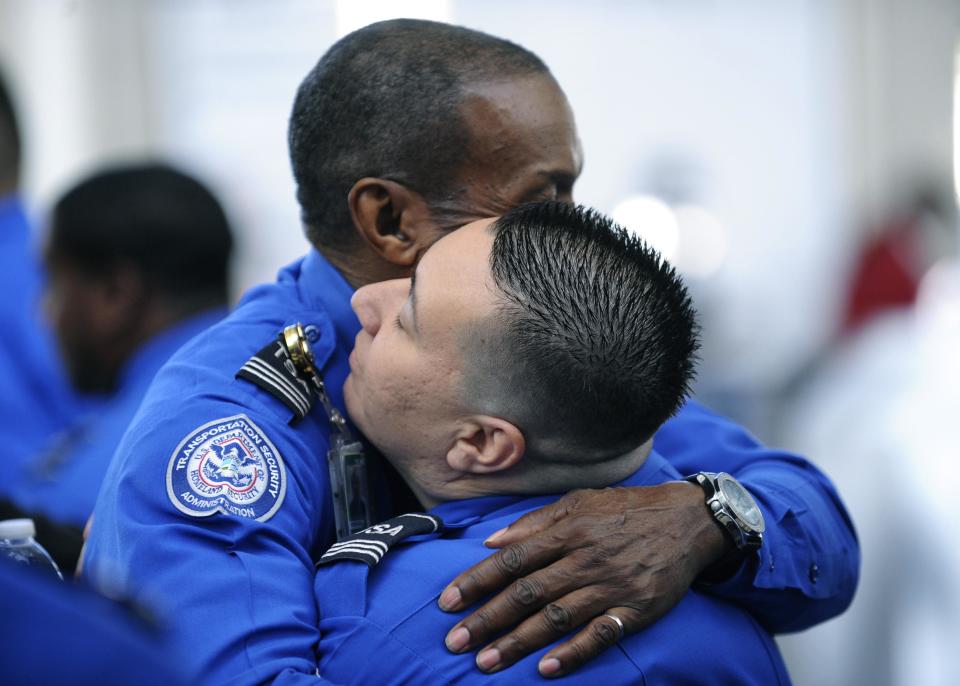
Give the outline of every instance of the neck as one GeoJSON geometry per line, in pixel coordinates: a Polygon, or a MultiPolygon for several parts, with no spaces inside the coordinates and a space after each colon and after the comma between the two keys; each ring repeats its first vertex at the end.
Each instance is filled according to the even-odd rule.
{"type": "Polygon", "coordinates": [[[395,465],[424,508],[429,509],[443,502],[495,495],[536,495],[561,494],[580,488],[604,488],[624,480],[636,472],[645,462],[651,452],[653,440],[651,439],[632,450],[606,460],[580,464],[551,462],[527,458],[511,469],[491,474],[476,474],[454,471],[425,473],[416,469],[401,469],[399,465],[395,465]]]}
{"type": "Polygon", "coordinates": [[[408,478],[405,474],[404,480],[416,497],[425,511],[430,509],[449,499],[439,498],[433,495],[414,479],[408,478]]]}
{"type": "Polygon", "coordinates": [[[394,279],[410,277],[410,270],[390,263],[382,259],[371,251],[361,247],[351,250],[341,250],[325,246],[314,246],[324,256],[354,289],[358,289],[369,284],[394,279]]]}

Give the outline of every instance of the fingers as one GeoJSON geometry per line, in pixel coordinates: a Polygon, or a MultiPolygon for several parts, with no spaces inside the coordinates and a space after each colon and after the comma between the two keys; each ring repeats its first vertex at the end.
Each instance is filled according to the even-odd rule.
{"type": "Polygon", "coordinates": [[[450,583],[440,596],[439,605],[444,611],[457,611],[504,587],[513,580],[523,576],[531,571],[545,567],[564,555],[567,551],[563,545],[552,538],[546,539],[532,539],[505,547],[459,575],[450,583]]]}
{"type": "MultiPolygon", "coordinates": [[[[601,595],[593,587],[574,591],[554,602],[548,604],[505,636],[499,638],[478,652],[477,664],[483,671],[491,672],[506,668],[533,652],[557,640],[596,616],[603,608],[601,595]]],[[[477,641],[477,645],[482,645],[482,641],[477,641]]]]}
{"type": "Polygon", "coordinates": [[[637,609],[626,607],[613,607],[605,610],[570,640],[549,651],[539,662],[538,668],[541,675],[547,677],[558,677],[571,673],[617,643],[625,636],[635,632],[655,621],[655,617],[645,616],[637,609]],[[623,624],[623,635],[617,621],[606,615],[613,615],[619,618],[623,624]]]}
{"type": "Polygon", "coordinates": [[[523,516],[507,527],[496,532],[486,539],[485,544],[490,547],[501,547],[518,542],[543,531],[573,512],[582,497],[582,492],[574,491],[557,501],[523,516]]]}
{"type": "MultiPolygon", "coordinates": [[[[557,597],[561,597],[574,590],[581,582],[565,572],[560,565],[554,565],[517,581],[460,622],[448,634],[446,640],[447,647],[454,652],[461,652],[482,645],[507,628],[515,626],[557,597]]],[[[562,628],[539,632],[533,635],[536,640],[545,633],[555,640],[576,626],[566,614],[566,608],[554,608],[549,611],[549,621],[562,628]]],[[[509,652],[518,654],[510,663],[549,642],[544,640],[524,651],[525,642],[519,639],[529,634],[529,627],[524,631],[520,626],[513,631],[519,634],[509,643],[517,643],[509,652]]]]}
{"type": "Polygon", "coordinates": [[[692,552],[697,529],[689,524],[702,517],[702,501],[689,508],[689,484],[666,484],[653,487],[575,491],[548,508],[526,515],[490,542],[505,547],[457,577],[441,595],[440,607],[456,611],[512,585],[456,625],[445,638],[451,651],[477,650],[477,665],[485,671],[497,671],[565,636],[586,622],[586,627],[569,640],[551,649],[539,664],[544,677],[569,674],[616,642],[622,633],[619,624],[607,614],[621,618],[626,632],[637,631],[658,619],[679,601],[700,569],[692,552]],[[512,536],[529,531],[537,533],[511,542],[512,536]]]}

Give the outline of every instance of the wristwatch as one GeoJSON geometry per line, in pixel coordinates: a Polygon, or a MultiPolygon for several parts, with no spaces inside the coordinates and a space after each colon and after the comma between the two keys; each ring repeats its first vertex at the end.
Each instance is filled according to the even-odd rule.
{"type": "Polygon", "coordinates": [[[757,550],[761,545],[765,526],[762,513],[750,493],[735,479],[727,473],[700,472],[685,478],[689,482],[699,484],[705,492],[707,507],[715,519],[727,532],[731,537],[735,546],[740,552],[747,553],[757,550]]]}

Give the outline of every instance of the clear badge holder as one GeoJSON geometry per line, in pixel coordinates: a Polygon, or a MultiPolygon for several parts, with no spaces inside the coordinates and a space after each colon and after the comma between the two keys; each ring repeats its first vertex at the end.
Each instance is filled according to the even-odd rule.
{"type": "Polygon", "coordinates": [[[331,425],[330,449],[327,454],[337,537],[340,541],[373,525],[367,460],[361,442],[352,436],[343,416],[330,400],[323,383],[316,371],[313,357],[301,324],[295,324],[284,329],[283,339],[291,359],[298,371],[308,379],[314,387],[331,425]]]}
{"type": "Polygon", "coordinates": [[[328,455],[328,459],[338,542],[356,533],[373,525],[369,493],[367,464],[361,443],[339,433],[334,435],[328,455]]]}

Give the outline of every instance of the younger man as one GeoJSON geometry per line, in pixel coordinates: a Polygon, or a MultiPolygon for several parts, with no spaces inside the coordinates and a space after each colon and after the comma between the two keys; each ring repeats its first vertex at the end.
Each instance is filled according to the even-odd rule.
{"type": "MultiPolygon", "coordinates": [[[[360,288],[352,303],[362,324],[344,390],[347,407],[355,423],[397,469],[432,517],[407,514],[337,543],[321,559],[315,586],[321,615],[320,676],[334,683],[527,683],[545,675],[560,676],[561,664],[542,649],[503,672],[498,649],[481,650],[475,662],[493,677],[477,672],[470,656],[450,654],[436,635],[445,620],[437,601],[449,577],[488,555],[483,540],[521,516],[576,488],[650,485],[681,479],[681,475],[652,449],[653,432],[682,405],[693,371],[697,328],[688,294],[674,271],[652,250],[597,213],[574,206],[551,202],[524,206],[497,219],[477,221],[441,239],[426,253],[412,277],[360,288]],[[417,539],[389,548],[418,533],[417,539]]],[[[570,677],[579,683],[712,684],[781,684],[789,682],[773,640],[745,610],[691,590],[662,621],[626,639],[570,677]]],[[[594,620],[585,630],[609,646],[620,641],[625,607],[594,620]]],[[[560,608],[547,606],[547,620],[569,630],[592,618],[564,616],[560,608]]],[[[520,626],[521,637],[538,627],[520,626]]]]}

